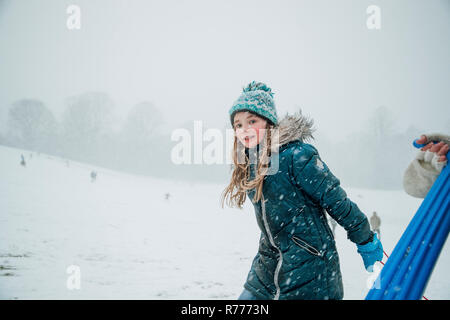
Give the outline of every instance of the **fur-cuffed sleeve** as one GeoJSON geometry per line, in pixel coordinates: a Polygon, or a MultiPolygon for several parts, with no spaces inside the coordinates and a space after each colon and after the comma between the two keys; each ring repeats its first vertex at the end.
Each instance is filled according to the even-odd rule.
{"type": "MultiPolygon", "coordinates": [[[[443,162],[438,161],[439,157],[437,154],[429,151],[424,151],[420,150],[416,155],[416,158],[410,163],[403,176],[403,185],[405,192],[412,196],[419,198],[425,198],[425,197],[439,175],[443,168],[447,163],[447,161],[443,162]]],[[[450,136],[439,134],[431,134],[427,136],[427,142],[434,141],[442,141],[450,146],[450,136]]]]}

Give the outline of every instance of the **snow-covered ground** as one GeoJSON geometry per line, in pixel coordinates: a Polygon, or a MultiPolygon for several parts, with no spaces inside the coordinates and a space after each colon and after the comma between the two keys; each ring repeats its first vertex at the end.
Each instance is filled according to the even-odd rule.
{"type": "MultiPolygon", "coordinates": [[[[251,202],[247,201],[243,210],[220,207],[220,195],[227,181],[220,185],[200,183],[196,184],[129,175],[36,153],[0,146],[0,299],[236,299],[242,290],[251,262],[257,250],[259,235],[251,202]],[[69,289],[67,283],[76,275],[67,267],[75,265],[80,272],[80,289],[69,289]],[[90,173],[93,169],[98,172],[97,181],[91,182],[90,173]],[[26,168],[20,165],[20,154],[26,158],[26,168]],[[170,193],[170,198],[166,201],[165,193],[170,193]]],[[[382,242],[386,252],[391,252],[422,200],[407,196],[403,191],[379,191],[346,188],[348,195],[367,215],[376,210],[382,220],[382,242]]],[[[367,280],[370,276],[364,269],[361,257],[357,254],[355,245],[347,240],[345,232],[339,225],[335,231],[343,276],[345,299],[363,299],[368,291],[367,280]]],[[[450,299],[450,276],[447,271],[450,264],[450,256],[446,243],[425,293],[428,299],[450,299]]]]}

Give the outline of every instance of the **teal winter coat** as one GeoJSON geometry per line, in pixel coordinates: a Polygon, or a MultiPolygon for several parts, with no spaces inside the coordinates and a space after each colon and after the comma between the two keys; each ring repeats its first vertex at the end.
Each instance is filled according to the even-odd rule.
{"type": "MultiPolygon", "coordinates": [[[[274,157],[278,156],[278,171],[274,174],[266,175],[263,184],[263,195],[260,201],[254,202],[255,188],[246,192],[255,207],[256,220],[261,230],[258,252],[254,258],[244,287],[260,299],[343,299],[343,285],[338,256],[333,235],[327,222],[326,212],[346,230],[349,240],[357,244],[367,241],[371,235],[368,219],[348,197],[340,185],[340,181],[332,174],[327,166],[320,158],[317,149],[304,141],[311,137],[311,123],[300,114],[292,116],[286,116],[276,128],[279,134],[279,140],[276,145],[278,152],[272,154],[270,162],[272,165],[274,157]]],[[[250,163],[249,179],[254,179],[256,166],[250,163]]],[[[246,153],[255,152],[254,149],[246,149],[246,153]]]]}

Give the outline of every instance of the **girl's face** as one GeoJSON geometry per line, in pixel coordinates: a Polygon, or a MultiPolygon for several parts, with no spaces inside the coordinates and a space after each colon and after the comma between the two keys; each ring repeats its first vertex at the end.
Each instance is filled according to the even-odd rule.
{"type": "Polygon", "coordinates": [[[266,129],[267,124],[266,120],[251,113],[247,111],[242,111],[235,114],[234,119],[234,128],[236,136],[243,145],[247,148],[252,148],[259,144],[262,140],[264,136],[265,130],[260,129],[266,129]]]}

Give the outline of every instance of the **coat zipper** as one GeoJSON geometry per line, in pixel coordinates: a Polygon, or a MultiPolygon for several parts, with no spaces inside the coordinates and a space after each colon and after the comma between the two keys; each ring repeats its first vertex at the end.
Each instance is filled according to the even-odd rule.
{"type": "Polygon", "coordinates": [[[265,202],[263,194],[262,197],[262,213],[264,225],[269,238],[269,241],[273,247],[275,247],[279,253],[280,258],[278,261],[274,275],[274,283],[276,288],[276,292],[274,298],[274,300],[278,300],[280,296],[280,289],[278,281],[279,274],[283,260],[281,251],[275,244],[271,233],[269,227],[267,220],[266,212],[265,207],[265,202]]]}

